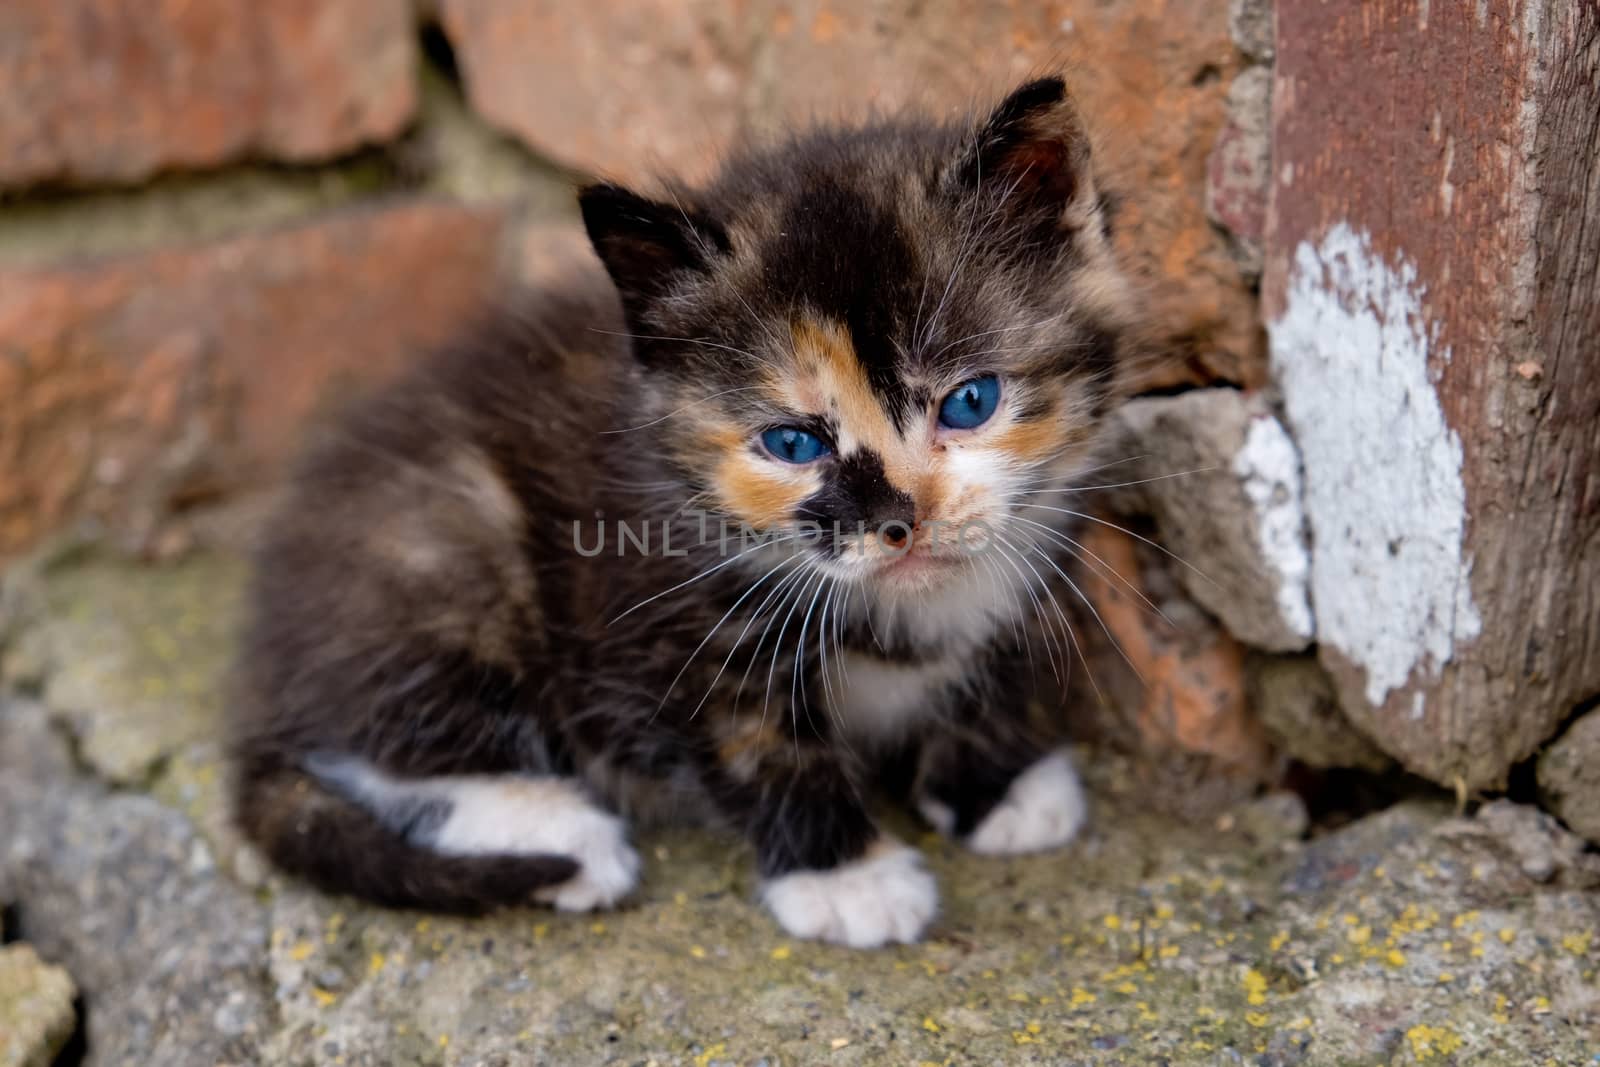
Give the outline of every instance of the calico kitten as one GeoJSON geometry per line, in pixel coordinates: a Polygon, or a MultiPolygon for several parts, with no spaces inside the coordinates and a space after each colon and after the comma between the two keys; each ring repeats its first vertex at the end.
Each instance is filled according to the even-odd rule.
{"type": "Polygon", "coordinates": [[[1066,614],[1067,492],[1088,470],[1103,417],[1114,402],[1130,297],[1110,253],[1084,132],[1059,78],[1022,85],[983,122],[964,127],[906,120],[814,130],[734,158],[703,188],[669,187],[658,201],[607,183],[582,190],[583,223],[611,281],[587,269],[354,411],[304,461],[260,554],[233,738],[238,820],[278,864],[328,889],[395,905],[470,912],[540,900],[571,911],[614,905],[634,888],[641,868],[621,817],[705,815],[738,829],[753,847],[766,904],[790,934],[862,946],[916,939],[937,910],[936,886],[915,852],[878,828],[868,795],[899,780],[929,822],[985,854],[1051,849],[1071,840],[1086,812],[1074,770],[1029,706],[1042,675],[1064,672],[1075,652],[1066,614]]]}

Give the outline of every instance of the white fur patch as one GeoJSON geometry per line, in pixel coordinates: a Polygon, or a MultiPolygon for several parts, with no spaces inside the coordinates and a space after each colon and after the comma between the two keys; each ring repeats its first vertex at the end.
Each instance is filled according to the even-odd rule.
{"type": "Polygon", "coordinates": [[[891,942],[915,942],[937,910],[938,896],[935,879],[924,867],[919,852],[897,842],[885,842],[859,860],[828,871],[799,871],[773,879],[763,886],[762,898],[783,928],[793,936],[862,948],[878,947],[891,942]]]}
{"type": "Polygon", "coordinates": [[[535,898],[565,911],[585,911],[616,904],[636,886],[641,862],[627,840],[624,821],[588,801],[574,779],[518,776],[447,776],[416,780],[395,779],[354,758],[323,762],[313,772],[333,782],[381,818],[398,807],[420,801],[446,801],[450,814],[415,843],[446,855],[512,854],[569,856],[580,864],[580,871],[568,881],[538,891],[535,898]]]}
{"type": "Polygon", "coordinates": [[[1001,802],[984,819],[966,841],[968,847],[979,853],[994,855],[1024,853],[1058,848],[1070,841],[1084,824],[1087,814],[1087,803],[1078,777],[1065,752],[1056,752],[1038,761],[1013,780],[1001,802]]]}

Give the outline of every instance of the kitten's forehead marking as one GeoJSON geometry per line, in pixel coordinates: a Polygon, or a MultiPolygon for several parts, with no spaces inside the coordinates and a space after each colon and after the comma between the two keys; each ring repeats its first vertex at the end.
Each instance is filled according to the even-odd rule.
{"type": "Polygon", "coordinates": [[[796,374],[785,397],[800,410],[820,415],[833,421],[839,436],[838,446],[845,455],[858,451],[872,452],[879,460],[891,484],[903,492],[913,492],[924,473],[926,442],[922,440],[919,420],[909,419],[903,431],[897,427],[880,391],[874,388],[846,329],[837,323],[802,315],[791,326],[796,374]]]}

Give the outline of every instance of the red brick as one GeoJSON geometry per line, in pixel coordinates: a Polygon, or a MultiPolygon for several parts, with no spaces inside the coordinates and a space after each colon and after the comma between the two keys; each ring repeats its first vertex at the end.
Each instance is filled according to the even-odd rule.
{"type": "Polygon", "coordinates": [[[138,537],[177,505],[268,479],[295,447],[305,420],[331,395],[390,375],[421,348],[437,343],[476,312],[499,265],[502,221],[497,213],[421,201],[337,216],[293,229],[188,249],[166,250],[75,268],[0,271],[0,560],[77,516],[97,516],[138,537]]]}
{"type": "Polygon", "coordinates": [[[1043,69],[1066,68],[1101,143],[1101,159],[1125,200],[1118,240],[1150,289],[1157,343],[1187,360],[1153,376],[1156,381],[1225,379],[1255,386],[1265,378],[1253,300],[1223,237],[1208,223],[1204,208],[1207,159],[1225,118],[1225,92],[1241,61],[1229,33],[1226,5],[1212,0],[1067,0],[1023,5],[984,0],[909,8],[882,0],[865,3],[720,0],[532,4],[519,0],[441,0],[443,21],[460,57],[470,99],[478,112],[539,150],[583,171],[643,182],[662,168],[700,176],[740,132],[806,119],[914,106],[957,115],[1043,69]]]}
{"type": "Polygon", "coordinates": [[[325,158],[397,134],[415,112],[414,41],[408,0],[8,0],[0,6],[0,187],[49,181],[80,183],[133,181],[164,169],[211,166],[243,155],[297,161],[325,158]]]}

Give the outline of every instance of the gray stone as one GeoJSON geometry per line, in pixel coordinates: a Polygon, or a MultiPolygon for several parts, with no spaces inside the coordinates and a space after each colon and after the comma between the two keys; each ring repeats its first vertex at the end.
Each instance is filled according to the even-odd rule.
{"type": "Polygon", "coordinates": [[[66,970],[42,961],[32,947],[26,944],[0,945],[0,1067],[48,1067],[70,1038],[76,1026],[75,987],[66,970]]]}
{"type": "Polygon", "coordinates": [[[1272,74],[1270,68],[1258,66],[1241,71],[1230,86],[1227,103],[1227,119],[1217,137],[1207,167],[1206,202],[1207,216],[1233,238],[1233,249],[1242,269],[1251,276],[1259,276],[1263,266],[1263,245],[1271,180],[1271,108],[1272,74]]]}
{"type": "Polygon", "coordinates": [[[1281,751],[1310,766],[1320,768],[1355,768],[1381,772],[1393,762],[1347,720],[1340,707],[1332,681],[1313,655],[1287,656],[1253,656],[1247,666],[1251,705],[1281,751]]]}
{"type": "Polygon", "coordinates": [[[1576,721],[1541,755],[1537,767],[1538,782],[1543,800],[1567,825],[1593,842],[1600,843],[1600,710],[1591,710],[1576,721]]]}
{"type": "Polygon", "coordinates": [[[1136,399],[1119,412],[1124,452],[1142,459],[1124,467],[1137,499],[1156,520],[1162,543],[1187,564],[1179,570],[1187,592],[1242,642],[1268,651],[1299,651],[1309,645],[1314,628],[1306,590],[1310,559],[1303,539],[1298,458],[1292,443],[1261,397],[1227,389],[1205,389],[1168,397],[1136,399]]]}
{"type": "Polygon", "coordinates": [[[131,1063],[173,1065],[261,1062],[256,1050],[261,1031],[274,1017],[261,979],[266,943],[264,909],[245,891],[227,880],[186,818],[145,795],[109,791],[96,782],[74,778],[72,761],[40,707],[0,703],[0,814],[8,834],[0,843],[0,896],[18,903],[21,932],[43,955],[69,969],[89,1006],[87,1021],[90,1064],[131,1063]]]}
{"type": "Polygon", "coordinates": [[[1229,11],[1229,28],[1236,46],[1248,57],[1259,62],[1271,62],[1275,53],[1275,37],[1274,0],[1230,0],[1229,11]]]}
{"type": "Polygon", "coordinates": [[[3,661],[3,676],[39,692],[46,707],[72,731],[80,756],[110,783],[131,784],[143,781],[159,763],[187,745],[214,734],[215,705],[232,646],[244,571],[237,561],[216,557],[195,557],[171,566],[119,570],[116,563],[94,558],[64,561],[13,581],[6,590],[15,638],[3,661]]]}

